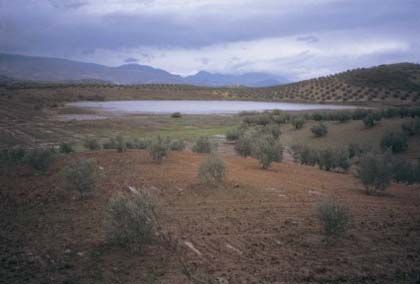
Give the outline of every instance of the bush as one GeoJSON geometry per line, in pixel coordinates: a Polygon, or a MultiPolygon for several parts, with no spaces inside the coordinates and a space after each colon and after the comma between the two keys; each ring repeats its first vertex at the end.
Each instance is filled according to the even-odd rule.
{"type": "Polygon", "coordinates": [[[193,145],[192,150],[193,152],[200,153],[210,153],[218,146],[214,144],[213,144],[208,137],[199,137],[195,144],[193,145]]]}
{"type": "Polygon", "coordinates": [[[26,153],[23,159],[23,162],[30,166],[37,171],[42,172],[46,172],[54,159],[56,154],[54,150],[55,149],[47,148],[36,148],[31,150],[26,153]]]}
{"type": "Polygon", "coordinates": [[[68,154],[74,152],[74,150],[71,144],[63,142],[59,146],[59,152],[64,154],[68,154]]]}
{"type": "Polygon", "coordinates": [[[340,123],[344,123],[347,122],[352,118],[350,113],[342,111],[338,112],[335,115],[336,121],[337,119],[340,123]]]}
{"type": "Polygon", "coordinates": [[[243,157],[247,157],[252,155],[252,149],[256,138],[258,133],[255,128],[251,128],[242,133],[242,134],[239,138],[235,146],[235,150],[239,155],[243,157]]]}
{"type": "Polygon", "coordinates": [[[134,138],[133,144],[132,142],[133,148],[138,149],[147,149],[151,143],[151,140],[142,138],[136,138],[135,140],[134,138]]]}
{"type": "Polygon", "coordinates": [[[127,145],[123,137],[121,136],[117,136],[116,139],[116,148],[118,152],[125,152],[127,149],[127,145]]]}
{"type": "Polygon", "coordinates": [[[171,114],[171,117],[174,118],[181,118],[182,116],[183,115],[179,112],[175,112],[171,114]]]}
{"type": "Polygon", "coordinates": [[[305,120],[301,117],[297,117],[292,120],[292,125],[293,125],[295,129],[300,129],[304,126],[305,120]]]}
{"type": "Polygon", "coordinates": [[[409,136],[413,136],[420,133],[420,118],[416,118],[406,122],[402,123],[401,127],[402,131],[408,135],[409,136]]]}
{"type": "Polygon", "coordinates": [[[374,127],[376,122],[374,117],[373,114],[370,114],[368,115],[363,118],[363,122],[366,128],[370,128],[374,127]]]}
{"type": "Polygon", "coordinates": [[[318,164],[320,169],[324,170],[329,171],[334,168],[335,168],[335,158],[334,151],[330,149],[327,149],[319,151],[318,156],[318,164]]]}
{"type": "Polygon", "coordinates": [[[241,131],[237,128],[233,128],[235,129],[231,129],[226,132],[226,139],[229,141],[234,141],[238,140],[241,134],[241,131]]]}
{"type": "Polygon", "coordinates": [[[275,139],[278,139],[281,134],[281,130],[279,125],[275,124],[269,124],[261,128],[259,128],[261,134],[270,135],[275,139]]]}
{"type": "Polygon", "coordinates": [[[169,149],[172,151],[183,151],[186,147],[186,145],[184,141],[182,140],[174,139],[169,142],[169,149]]]}
{"type": "Polygon", "coordinates": [[[296,145],[291,148],[294,152],[294,156],[297,161],[302,164],[307,165],[313,166],[317,164],[318,162],[318,152],[312,149],[307,146],[302,146],[296,145]]]}
{"type": "Polygon", "coordinates": [[[66,183],[66,187],[68,190],[77,191],[79,192],[81,198],[83,198],[94,190],[97,181],[99,176],[97,170],[96,164],[94,160],[88,159],[82,159],[72,163],[64,168],[63,173],[66,183]]]}
{"type": "Polygon", "coordinates": [[[323,228],[324,233],[327,238],[332,237],[341,237],[347,230],[351,220],[349,209],[336,201],[330,200],[324,200],[318,204],[317,209],[317,216],[323,228]]]}
{"type": "Polygon", "coordinates": [[[393,168],[392,173],[393,171],[393,176],[395,181],[401,183],[413,184],[413,183],[417,182],[416,172],[417,166],[418,165],[413,165],[412,163],[401,158],[394,158],[392,164],[393,168]]]}
{"type": "Polygon", "coordinates": [[[328,129],[326,125],[321,122],[317,125],[313,126],[311,129],[312,133],[316,136],[314,137],[322,137],[328,134],[328,129]]]}
{"type": "Polygon", "coordinates": [[[129,196],[121,194],[121,193],[114,195],[109,201],[106,207],[104,224],[105,234],[107,241],[112,244],[128,248],[137,252],[142,251],[145,245],[152,241],[156,230],[156,220],[154,210],[154,203],[149,196],[142,192],[139,192],[129,196]]]}
{"type": "Polygon", "coordinates": [[[159,136],[157,138],[153,139],[149,145],[148,146],[148,150],[150,154],[150,155],[154,161],[161,161],[167,156],[168,150],[168,145],[167,141],[166,141],[159,136]]]}
{"type": "Polygon", "coordinates": [[[393,153],[398,153],[402,152],[406,150],[408,146],[408,139],[405,133],[399,132],[386,132],[383,137],[381,141],[381,148],[384,150],[390,149],[393,153]]]}
{"type": "Polygon", "coordinates": [[[283,157],[283,147],[274,137],[268,136],[263,136],[258,138],[255,142],[255,144],[252,149],[252,156],[258,160],[262,168],[266,169],[270,166],[272,162],[281,162],[283,157]]]}
{"type": "Polygon", "coordinates": [[[199,168],[198,176],[202,182],[209,184],[213,184],[214,185],[222,182],[224,178],[225,174],[225,165],[222,159],[217,156],[212,154],[204,160],[201,164],[199,168]]]}
{"type": "Polygon", "coordinates": [[[393,170],[391,157],[388,153],[382,154],[367,153],[360,158],[358,172],[357,170],[357,175],[366,188],[368,194],[376,193],[385,191],[390,184],[393,174],[392,170],[393,170]]]}
{"type": "Polygon", "coordinates": [[[84,144],[85,148],[86,148],[93,151],[101,149],[101,145],[99,143],[96,139],[90,138],[91,139],[86,139],[84,142],[84,144]]]}

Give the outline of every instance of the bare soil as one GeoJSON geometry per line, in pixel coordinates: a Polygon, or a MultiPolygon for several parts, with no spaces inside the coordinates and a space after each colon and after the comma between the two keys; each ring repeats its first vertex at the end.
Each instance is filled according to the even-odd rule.
{"type": "Polygon", "coordinates": [[[224,186],[210,187],[200,184],[197,175],[197,169],[204,156],[188,152],[172,152],[162,164],[153,163],[146,152],[133,150],[123,153],[108,151],[75,154],[59,158],[46,175],[33,175],[26,169],[21,169],[14,175],[0,176],[0,253],[1,257],[0,283],[418,283],[420,275],[420,188],[393,184],[384,196],[367,196],[360,182],[350,175],[320,171],[316,168],[296,165],[288,162],[274,164],[270,170],[260,170],[255,160],[236,157],[227,150],[224,156],[228,171],[224,186]],[[169,243],[159,238],[140,255],[121,248],[109,246],[105,241],[102,224],[105,204],[112,194],[119,191],[129,192],[129,186],[149,191],[156,199],[161,230],[173,240],[169,243]],[[60,170],[70,159],[93,157],[103,169],[104,175],[93,196],[81,201],[76,194],[64,190],[60,170]],[[325,241],[314,211],[316,203],[325,198],[334,198],[346,204],[352,212],[351,228],[344,238],[329,243],[325,241]]]}

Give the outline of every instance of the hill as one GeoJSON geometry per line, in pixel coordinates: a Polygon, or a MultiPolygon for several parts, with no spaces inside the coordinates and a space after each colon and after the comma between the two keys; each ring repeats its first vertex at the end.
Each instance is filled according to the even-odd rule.
{"type": "Polygon", "coordinates": [[[97,81],[111,82],[115,84],[152,84],[156,83],[173,84],[189,84],[201,86],[236,86],[241,85],[254,87],[275,85],[283,82],[284,80],[278,81],[275,76],[262,73],[251,73],[239,75],[214,74],[206,72],[200,72],[195,75],[184,78],[178,75],[172,74],[164,70],[154,68],[149,66],[136,64],[128,64],[116,67],[110,67],[97,64],[79,62],[65,59],[27,56],[7,54],[0,54],[0,75],[10,77],[18,80],[52,82],[85,81],[97,81]]]}

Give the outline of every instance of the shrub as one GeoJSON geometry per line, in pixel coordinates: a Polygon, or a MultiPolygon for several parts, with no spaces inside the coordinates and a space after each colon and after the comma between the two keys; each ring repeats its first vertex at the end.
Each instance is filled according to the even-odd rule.
{"type": "Polygon", "coordinates": [[[106,207],[104,224],[105,234],[107,241],[112,244],[128,248],[137,252],[141,252],[146,244],[150,243],[153,239],[156,228],[156,220],[154,210],[154,203],[149,196],[142,192],[138,192],[129,196],[119,193],[113,196],[109,201],[106,207]]]}
{"type": "Polygon", "coordinates": [[[318,164],[320,169],[324,170],[329,171],[334,168],[335,168],[335,160],[334,151],[330,149],[327,149],[319,151],[318,156],[318,164]]]}
{"type": "Polygon", "coordinates": [[[342,170],[347,171],[350,167],[351,166],[349,153],[347,150],[339,149],[341,150],[336,150],[334,154],[335,163],[335,167],[337,168],[341,168],[342,170]]]}
{"type": "Polygon", "coordinates": [[[326,125],[321,122],[317,125],[313,126],[311,129],[312,133],[316,136],[314,137],[322,137],[328,134],[328,129],[326,125]]]}
{"type": "Polygon", "coordinates": [[[135,138],[133,142],[133,147],[136,149],[147,149],[150,144],[151,144],[151,140],[142,138],[135,138]]]}
{"type": "Polygon", "coordinates": [[[81,159],[70,164],[64,168],[63,173],[66,182],[66,186],[67,190],[78,191],[82,199],[84,197],[93,191],[95,187],[99,176],[97,170],[96,164],[94,160],[88,159],[81,159]]]}
{"type": "Polygon", "coordinates": [[[360,158],[358,172],[357,170],[357,175],[366,188],[368,194],[376,193],[385,191],[390,184],[393,175],[392,170],[392,163],[390,155],[388,153],[382,154],[367,153],[360,158]]]}
{"type": "Polygon", "coordinates": [[[276,124],[269,124],[259,129],[262,135],[263,134],[271,135],[273,138],[278,139],[281,134],[280,126],[276,124]]]}
{"type": "Polygon", "coordinates": [[[229,141],[234,141],[238,140],[241,134],[241,131],[237,128],[233,128],[235,129],[231,129],[226,132],[226,139],[229,141]]]}
{"type": "Polygon", "coordinates": [[[318,154],[315,150],[310,148],[307,146],[302,146],[296,145],[292,147],[293,152],[294,150],[294,155],[295,159],[299,161],[299,163],[306,165],[315,166],[318,162],[318,154]]]}
{"type": "Polygon", "coordinates": [[[202,182],[209,184],[217,184],[222,182],[224,178],[225,174],[225,165],[222,159],[217,156],[213,154],[212,154],[204,160],[201,164],[199,168],[198,176],[202,182]]]}
{"type": "Polygon", "coordinates": [[[235,146],[235,150],[240,156],[245,157],[251,156],[252,152],[252,148],[258,133],[254,128],[251,128],[242,133],[235,146]]]}
{"type": "Polygon", "coordinates": [[[171,117],[174,118],[181,118],[182,116],[183,115],[179,112],[175,112],[171,114],[171,117]]]}
{"type": "Polygon", "coordinates": [[[92,151],[101,149],[101,146],[97,140],[92,138],[91,138],[84,140],[84,145],[86,149],[92,150],[92,151]]]}
{"type": "Polygon", "coordinates": [[[409,136],[413,136],[420,133],[420,118],[418,117],[415,119],[413,119],[409,121],[402,123],[401,127],[403,132],[407,134],[409,136]]]}
{"type": "Polygon", "coordinates": [[[405,133],[399,132],[386,132],[383,137],[381,141],[381,148],[384,150],[390,149],[393,153],[398,153],[402,152],[406,150],[408,146],[408,139],[405,133]]]}
{"type": "Polygon", "coordinates": [[[305,120],[301,117],[297,117],[292,120],[292,125],[293,125],[295,129],[300,129],[304,126],[305,120]]]}
{"type": "Polygon", "coordinates": [[[172,151],[183,151],[186,147],[186,145],[184,141],[182,140],[174,139],[169,142],[169,149],[172,151]]]}
{"type": "Polygon", "coordinates": [[[116,148],[118,152],[125,152],[127,149],[127,145],[123,137],[121,136],[117,136],[116,139],[116,148]]]}
{"type": "Polygon", "coordinates": [[[363,122],[366,128],[370,128],[374,127],[376,122],[375,123],[375,119],[373,115],[371,114],[368,115],[363,118],[363,122]]]}
{"type": "Polygon", "coordinates": [[[401,158],[394,158],[392,164],[393,168],[392,170],[394,179],[396,182],[403,183],[412,184],[416,182],[416,173],[417,165],[413,165],[412,163],[401,158]]]}
{"type": "Polygon", "coordinates": [[[269,136],[260,136],[255,142],[255,144],[252,149],[252,156],[258,160],[262,168],[266,169],[270,166],[272,162],[278,162],[282,161],[283,155],[283,148],[281,144],[273,137],[269,136]]]}
{"type": "Polygon", "coordinates": [[[31,150],[26,153],[23,159],[23,162],[30,166],[37,171],[42,172],[46,172],[51,164],[55,157],[55,153],[54,149],[48,148],[36,148],[31,150]]]}
{"type": "Polygon", "coordinates": [[[63,142],[59,146],[59,152],[64,154],[68,154],[74,152],[74,150],[71,144],[63,142]]]}
{"type": "Polygon", "coordinates": [[[351,118],[351,114],[347,112],[341,111],[339,112],[337,112],[335,116],[336,116],[336,120],[337,120],[341,123],[343,123],[348,122],[351,118]]]}
{"type": "Polygon", "coordinates": [[[216,147],[217,146],[213,144],[208,137],[199,137],[195,144],[193,145],[192,150],[193,152],[200,153],[211,153],[216,147]]]}
{"type": "Polygon", "coordinates": [[[161,161],[167,156],[168,150],[168,146],[166,141],[159,136],[157,138],[153,139],[149,145],[148,146],[148,150],[150,154],[150,155],[154,161],[161,161]]]}
{"type": "Polygon", "coordinates": [[[319,203],[317,207],[317,216],[323,228],[324,233],[327,238],[334,237],[341,237],[347,230],[351,220],[349,209],[345,206],[341,204],[336,201],[330,200],[324,200],[319,203]]]}

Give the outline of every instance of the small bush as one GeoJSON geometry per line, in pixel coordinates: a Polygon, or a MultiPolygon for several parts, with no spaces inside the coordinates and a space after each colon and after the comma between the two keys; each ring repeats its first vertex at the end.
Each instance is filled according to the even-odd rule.
{"type": "Polygon", "coordinates": [[[327,149],[319,151],[318,156],[318,164],[320,169],[324,170],[329,171],[334,168],[335,168],[335,162],[336,164],[335,158],[334,151],[330,149],[327,149]]]}
{"type": "Polygon", "coordinates": [[[417,182],[416,173],[417,165],[413,164],[412,163],[401,158],[395,158],[394,157],[392,167],[393,165],[392,173],[393,171],[393,176],[395,181],[401,183],[413,184],[413,183],[417,182]]]}
{"type": "Polygon", "coordinates": [[[153,139],[149,145],[148,146],[148,150],[150,154],[150,155],[154,161],[161,161],[167,156],[168,152],[168,145],[167,141],[166,141],[159,136],[157,138],[153,139]]]}
{"type": "Polygon", "coordinates": [[[401,127],[402,131],[408,135],[409,136],[413,136],[420,133],[420,118],[416,118],[406,122],[402,123],[401,127]]]}
{"type": "Polygon", "coordinates": [[[90,138],[91,139],[86,139],[84,142],[84,144],[85,148],[86,148],[93,151],[102,149],[100,144],[96,139],[90,138]]]}
{"type": "Polygon", "coordinates": [[[152,141],[148,139],[140,138],[135,138],[132,144],[134,149],[147,149],[149,145],[150,145],[152,141]]]}
{"type": "Polygon", "coordinates": [[[204,160],[201,164],[199,168],[198,176],[202,182],[209,184],[213,184],[214,185],[222,182],[224,178],[225,174],[225,165],[222,159],[217,156],[212,154],[204,160]]]}
{"type": "Polygon", "coordinates": [[[63,173],[66,183],[66,187],[68,190],[77,191],[79,192],[81,198],[83,198],[92,192],[94,189],[99,176],[97,170],[96,164],[94,160],[88,159],[81,159],[70,164],[64,168],[63,173]]]}
{"type": "Polygon", "coordinates": [[[302,164],[307,165],[313,166],[317,164],[318,162],[318,155],[317,151],[306,146],[305,146],[296,145],[292,147],[292,149],[294,153],[294,158],[302,164]]]}
{"type": "Polygon", "coordinates": [[[252,149],[256,138],[258,133],[258,132],[253,128],[246,130],[240,137],[235,146],[235,150],[239,155],[243,157],[247,157],[252,155],[252,149]]]}
{"type": "Polygon", "coordinates": [[[193,152],[200,153],[210,153],[218,146],[213,143],[212,143],[208,137],[199,137],[195,144],[193,145],[192,150],[193,152]]]}
{"type": "Polygon", "coordinates": [[[365,128],[370,128],[374,127],[376,122],[373,115],[371,114],[368,115],[363,118],[363,122],[365,126],[365,128]]]}
{"type": "Polygon", "coordinates": [[[128,195],[118,194],[114,195],[109,201],[106,207],[104,224],[105,234],[107,241],[112,244],[128,248],[137,252],[141,252],[146,244],[150,243],[153,240],[156,229],[156,222],[154,210],[155,206],[151,198],[143,192],[139,192],[129,196],[128,195]]]}
{"type": "Polygon", "coordinates": [[[226,139],[229,141],[234,141],[238,140],[241,134],[241,131],[237,128],[233,128],[235,129],[231,129],[226,132],[226,139]]]}
{"type": "Polygon", "coordinates": [[[171,117],[174,118],[181,118],[182,116],[183,115],[179,112],[175,112],[171,114],[171,117]]]}
{"type": "Polygon", "coordinates": [[[326,125],[321,122],[317,125],[313,126],[311,129],[312,133],[316,136],[314,137],[322,137],[327,135],[328,131],[328,129],[326,125]]]}
{"type": "Polygon", "coordinates": [[[388,153],[382,154],[368,153],[360,157],[358,172],[357,170],[357,175],[366,188],[368,194],[376,193],[385,191],[390,184],[393,174],[392,170],[393,170],[391,157],[388,153]]]}
{"type": "Polygon", "coordinates": [[[297,117],[292,120],[292,125],[293,125],[295,129],[300,129],[304,126],[305,120],[301,117],[297,117]]]}
{"type": "Polygon", "coordinates": [[[74,150],[71,144],[63,142],[59,146],[59,152],[64,154],[68,154],[74,152],[74,150]]]}
{"type": "Polygon", "coordinates": [[[125,152],[127,149],[127,145],[123,137],[121,136],[117,136],[116,139],[116,147],[117,151],[121,153],[121,152],[125,152]]]}
{"type": "Polygon", "coordinates": [[[352,118],[350,113],[341,111],[339,112],[337,112],[335,116],[336,120],[337,120],[341,123],[343,123],[347,122],[352,118]]]}
{"type": "Polygon", "coordinates": [[[393,153],[398,153],[402,152],[406,150],[408,146],[408,139],[405,133],[399,132],[386,132],[383,137],[381,141],[381,148],[384,150],[390,149],[393,153]]]}
{"type": "Polygon", "coordinates": [[[262,168],[265,169],[269,168],[272,162],[281,162],[283,157],[283,148],[281,144],[273,137],[269,136],[263,136],[258,138],[255,142],[255,144],[252,149],[252,156],[258,160],[262,168]]]}
{"type": "Polygon", "coordinates": [[[50,165],[55,158],[56,153],[55,153],[54,149],[46,148],[36,148],[31,150],[26,153],[23,159],[23,162],[30,166],[35,170],[41,172],[46,172],[48,169],[50,165]]]}
{"type": "Polygon", "coordinates": [[[328,200],[324,200],[318,204],[317,209],[317,216],[323,228],[324,233],[327,238],[334,237],[341,237],[347,230],[351,220],[349,209],[336,201],[328,200]]]}
{"type": "Polygon", "coordinates": [[[278,139],[279,138],[281,134],[281,130],[279,125],[275,124],[268,124],[261,128],[260,129],[261,134],[271,135],[274,139],[278,139]]]}
{"type": "Polygon", "coordinates": [[[183,151],[186,147],[186,143],[182,140],[174,139],[169,142],[169,149],[172,151],[183,151]]]}

